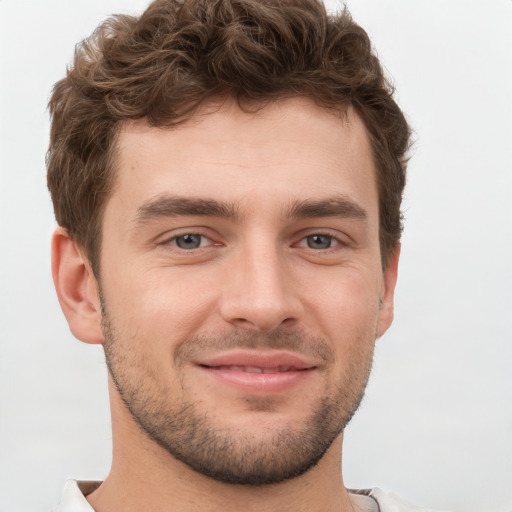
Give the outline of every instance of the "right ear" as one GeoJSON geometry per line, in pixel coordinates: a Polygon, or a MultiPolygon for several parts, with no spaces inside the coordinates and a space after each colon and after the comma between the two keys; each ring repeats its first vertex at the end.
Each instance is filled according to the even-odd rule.
{"type": "Polygon", "coordinates": [[[71,331],[75,337],[84,342],[94,344],[100,344],[104,341],[101,325],[101,309],[99,295],[99,287],[88,260],[64,228],[59,227],[55,230],[52,240],[52,273],[55,287],[60,305],[69,325],[71,331]]]}

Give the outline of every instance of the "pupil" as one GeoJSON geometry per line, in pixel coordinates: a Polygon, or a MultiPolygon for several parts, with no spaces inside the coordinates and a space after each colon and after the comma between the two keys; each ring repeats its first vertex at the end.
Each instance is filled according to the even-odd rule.
{"type": "Polygon", "coordinates": [[[177,246],[183,249],[190,249],[199,248],[201,241],[201,235],[187,234],[176,238],[176,242],[177,246]]]}
{"type": "Polygon", "coordinates": [[[308,247],[316,249],[326,249],[331,246],[332,238],[327,235],[312,235],[307,237],[307,241],[308,247]]]}

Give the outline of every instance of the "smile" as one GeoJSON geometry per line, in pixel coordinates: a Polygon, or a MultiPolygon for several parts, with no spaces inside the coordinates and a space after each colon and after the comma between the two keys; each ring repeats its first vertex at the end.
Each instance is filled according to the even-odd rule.
{"type": "Polygon", "coordinates": [[[298,368],[290,366],[283,366],[272,368],[249,366],[239,366],[231,365],[229,366],[225,365],[223,366],[206,366],[207,368],[211,368],[215,370],[223,370],[243,372],[259,374],[268,374],[285,372],[302,371],[308,370],[305,368],[298,368]]]}
{"type": "Polygon", "coordinates": [[[314,361],[308,360],[299,355],[279,352],[263,353],[244,351],[237,351],[230,353],[225,353],[206,360],[196,361],[196,368],[200,370],[203,375],[212,380],[218,385],[233,388],[247,395],[257,395],[262,396],[278,394],[291,390],[300,385],[314,374],[317,367],[314,361]]]}

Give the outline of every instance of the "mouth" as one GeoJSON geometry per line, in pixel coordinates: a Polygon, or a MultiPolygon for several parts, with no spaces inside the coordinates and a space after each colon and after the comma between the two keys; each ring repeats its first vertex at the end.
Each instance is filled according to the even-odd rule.
{"type": "Polygon", "coordinates": [[[214,370],[223,370],[241,372],[260,374],[269,374],[287,372],[306,371],[310,368],[298,368],[291,366],[283,366],[271,368],[265,367],[247,366],[225,365],[217,366],[213,366],[201,365],[206,368],[210,368],[214,370]]]}
{"type": "Polygon", "coordinates": [[[224,354],[210,359],[196,362],[196,367],[210,378],[214,379],[217,384],[224,385],[252,395],[271,395],[281,393],[298,386],[314,373],[317,368],[315,364],[304,359],[294,354],[284,353],[272,353],[266,354],[246,352],[233,352],[235,353],[224,354]]]}

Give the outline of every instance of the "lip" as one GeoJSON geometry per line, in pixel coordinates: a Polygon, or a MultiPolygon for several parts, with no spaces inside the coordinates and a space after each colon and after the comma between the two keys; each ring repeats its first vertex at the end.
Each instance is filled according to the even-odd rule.
{"type": "Polygon", "coordinates": [[[227,353],[208,358],[195,362],[198,369],[218,382],[249,394],[266,395],[280,393],[292,389],[311,377],[317,367],[313,362],[295,354],[284,352],[270,352],[266,353],[245,351],[227,353]]]}

